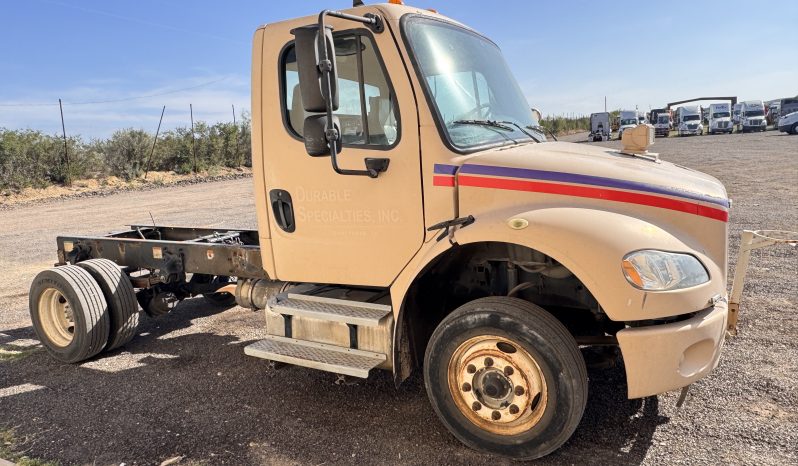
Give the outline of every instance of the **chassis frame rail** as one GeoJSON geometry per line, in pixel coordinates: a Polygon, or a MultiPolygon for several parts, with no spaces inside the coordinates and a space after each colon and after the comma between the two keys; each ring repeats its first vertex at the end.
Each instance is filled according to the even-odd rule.
{"type": "Polygon", "coordinates": [[[221,229],[188,227],[131,225],[130,229],[96,237],[88,236],[58,236],[57,241],[58,265],[73,264],[87,259],[104,258],[131,269],[144,269],[159,270],[167,283],[178,279],[186,273],[193,273],[244,278],[267,278],[262,266],[262,260],[257,231],[242,229],[221,229]]]}

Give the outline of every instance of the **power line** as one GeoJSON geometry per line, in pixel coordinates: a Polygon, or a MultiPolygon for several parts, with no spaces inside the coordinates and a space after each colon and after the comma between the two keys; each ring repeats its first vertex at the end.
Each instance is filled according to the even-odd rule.
{"type": "MultiPolygon", "coordinates": [[[[103,100],[75,102],[64,102],[64,105],[87,105],[111,103],[123,102],[162,96],[183,92],[211,85],[228,79],[228,77],[224,77],[197,85],[173,90],[160,93],[151,94],[122,98],[103,100]]],[[[0,103],[0,107],[29,107],[52,106],[56,106],[60,104],[56,103],[46,103],[40,102],[38,103],[0,103]]]]}

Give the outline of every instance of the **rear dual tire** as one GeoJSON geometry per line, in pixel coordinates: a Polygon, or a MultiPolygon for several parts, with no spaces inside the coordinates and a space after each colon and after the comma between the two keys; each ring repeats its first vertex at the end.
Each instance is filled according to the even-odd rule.
{"type": "Polygon", "coordinates": [[[108,343],[105,349],[112,350],[122,346],[130,341],[136,334],[139,322],[139,309],[134,289],[128,277],[116,263],[106,259],[92,259],[77,264],[91,275],[99,285],[108,303],[109,309],[110,326],[108,343]]]}
{"type": "Polygon", "coordinates": [[[533,459],[547,455],[563,445],[571,436],[581,420],[587,401],[587,374],[584,360],[574,339],[565,327],[549,313],[533,304],[518,298],[480,298],[462,306],[445,318],[433,333],[426,351],[424,372],[428,396],[434,409],[445,426],[461,442],[474,449],[517,459],[533,459]]]}
{"type": "Polygon", "coordinates": [[[132,339],[138,328],[138,307],[132,285],[128,278],[116,264],[104,259],[93,259],[74,265],[61,266],[41,272],[34,278],[29,295],[29,306],[32,323],[37,336],[49,353],[62,362],[75,363],[88,359],[103,351],[118,348],[132,339]]]}
{"type": "Polygon", "coordinates": [[[29,296],[29,306],[34,329],[39,339],[48,352],[58,360],[68,363],[75,363],[92,357],[102,351],[108,341],[110,322],[107,302],[100,287],[87,271],[77,266],[68,265],[43,271],[36,276],[32,284],[29,296]]]}

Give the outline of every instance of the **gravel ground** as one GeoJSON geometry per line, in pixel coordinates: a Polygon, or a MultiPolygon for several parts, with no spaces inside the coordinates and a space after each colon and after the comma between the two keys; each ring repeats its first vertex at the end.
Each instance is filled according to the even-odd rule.
{"type": "MultiPolygon", "coordinates": [[[[418,375],[396,390],[388,374],[379,373],[353,385],[334,385],[334,375],[301,368],[269,369],[263,361],[243,355],[242,348],[262,335],[261,315],[239,308],[219,312],[198,299],[184,301],[175,312],[157,321],[144,317],[140,335],[124,348],[79,365],[60,365],[38,347],[28,316],[27,289],[35,273],[55,262],[55,236],[60,233],[103,234],[129,223],[149,223],[149,211],[161,224],[255,227],[251,180],[238,180],[55,202],[0,211],[0,273],[6,278],[0,284],[0,346],[23,351],[21,357],[0,359],[0,429],[14,429],[17,440],[13,448],[30,456],[70,464],[152,464],[182,456],[181,464],[386,464],[506,464],[502,460],[476,453],[460,445],[435,418],[418,375]]],[[[798,317],[794,311],[798,302],[798,250],[787,246],[754,252],[743,302],[739,337],[728,341],[719,368],[692,387],[685,406],[676,410],[676,392],[640,400],[627,400],[622,369],[592,370],[587,412],[570,442],[537,464],[795,464],[798,460],[798,317]]],[[[762,134],[659,139],[654,147],[664,159],[710,173],[724,182],[735,203],[731,223],[731,259],[733,268],[742,228],[798,229],[798,138],[770,132],[762,134]]],[[[601,144],[620,147],[616,141],[601,144]]]]}

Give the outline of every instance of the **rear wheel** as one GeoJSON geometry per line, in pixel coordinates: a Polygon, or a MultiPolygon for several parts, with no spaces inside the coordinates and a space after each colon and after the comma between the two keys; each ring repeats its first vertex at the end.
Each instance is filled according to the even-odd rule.
{"type": "Polygon", "coordinates": [[[58,360],[69,363],[76,363],[98,354],[107,344],[109,332],[109,319],[108,306],[101,288],[88,272],[78,266],[68,265],[43,271],[36,276],[31,286],[29,297],[29,307],[34,330],[45,348],[58,360]]]}
{"type": "Polygon", "coordinates": [[[551,453],[567,441],[580,421],[587,401],[587,375],[584,360],[574,339],[563,325],[547,312],[535,305],[518,298],[480,298],[462,306],[445,318],[435,331],[427,347],[424,371],[427,391],[433,407],[441,420],[455,437],[471,448],[518,459],[535,459],[551,453]]]}
{"type": "Polygon", "coordinates": [[[93,259],[81,262],[77,265],[88,272],[99,285],[109,306],[110,330],[108,342],[106,350],[112,350],[129,342],[136,334],[139,322],[139,309],[134,289],[128,277],[116,263],[107,259],[93,259]]]}

